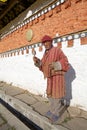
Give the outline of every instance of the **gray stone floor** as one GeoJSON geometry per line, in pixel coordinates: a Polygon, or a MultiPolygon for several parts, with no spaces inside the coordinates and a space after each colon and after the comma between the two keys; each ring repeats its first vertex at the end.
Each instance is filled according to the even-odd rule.
{"type": "MultiPolygon", "coordinates": [[[[8,100],[9,103],[15,107],[15,108],[28,117],[33,121],[37,123],[43,127],[44,129],[42,130],[87,130],[87,111],[84,111],[80,109],[74,107],[70,107],[66,108],[67,107],[61,107],[61,111],[62,113],[61,117],[55,124],[51,124],[51,122],[45,117],[45,113],[49,110],[49,103],[47,99],[37,95],[34,95],[25,90],[22,89],[15,86],[10,85],[12,84],[7,84],[3,82],[0,82],[0,94],[3,99],[3,96],[6,101],[8,100]],[[4,97],[5,96],[7,97],[4,97]]],[[[4,122],[2,118],[0,118],[0,124],[3,124],[3,122],[4,122]]],[[[0,130],[11,130],[9,129],[1,129],[2,126],[0,125],[0,130]]],[[[7,128],[9,128],[8,122],[4,124],[7,125],[7,128]]],[[[13,128],[12,130],[14,130],[13,128]]]]}

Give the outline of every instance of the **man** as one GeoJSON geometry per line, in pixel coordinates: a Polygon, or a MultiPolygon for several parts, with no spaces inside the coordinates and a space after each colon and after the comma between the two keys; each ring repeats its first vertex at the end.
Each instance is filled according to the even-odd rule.
{"type": "Polygon", "coordinates": [[[65,72],[69,69],[69,65],[67,57],[66,57],[61,49],[57,47],[53,47],[52,42],[52,38],[50,36],[46,35],[42,38],[42,43],[45,48],[45,52],[41,60],[39,58],[35,57],[33,57],[34,63],[43,73],[44,74],[44,78],[47,78],[47,91],[46,89],[47,96],[50,102],[51,106],[50,105],[50,109],[46,114],[46,116],[52,120],[53,122],[57,121],[60,115],[59,114],[60,111],[59,110],[61,106],[61,101],[62,99],[65,95],[65,83],[64,76],[65,72]]]}

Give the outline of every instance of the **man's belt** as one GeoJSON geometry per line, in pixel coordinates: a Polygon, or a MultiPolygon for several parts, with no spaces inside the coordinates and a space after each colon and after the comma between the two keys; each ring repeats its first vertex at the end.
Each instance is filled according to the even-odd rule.
{"type": "Polygon", "coordinates": [[[49,69],[49,73],[48,77],[54,76],[57,75],[64,75],[64,71],[60,70],[62,71],[58,70],[60,71],[56,71],[53,69],[49,69]]]}

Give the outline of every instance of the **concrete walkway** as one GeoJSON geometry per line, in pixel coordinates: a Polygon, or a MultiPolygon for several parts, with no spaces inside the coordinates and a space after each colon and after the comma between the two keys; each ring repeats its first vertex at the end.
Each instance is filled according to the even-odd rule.
{"type": "MultiPolygon", "coordinates": [[[[25,90],[22,89],[11,85],[12,84],[7,84],[3,82],[0,82],[0,98],[2,99],[14,108],[25,116],[30,120],[39,126],[44,130],[87,130],[87,112],[77,108],[71,107],[66,108],[65,106],[61,107],[61,118],[54,124],[51,123],[49,119],[45,117],[45,113],[49,110],[49,103],[47,99],[40,96],[34,95],[25,90]]],[[[23,130],[27,130],[27,127],[26,129],[23,130]]]]}

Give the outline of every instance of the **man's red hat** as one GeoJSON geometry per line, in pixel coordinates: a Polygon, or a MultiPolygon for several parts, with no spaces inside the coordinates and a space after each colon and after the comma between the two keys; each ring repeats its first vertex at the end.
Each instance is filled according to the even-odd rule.
{"type": "Polygon", "coordinates": [[[42,41],[41,39],[42,43],[43,43],[47,41],[51,41],[52,43],[52,38],[50,36],[46,35],[44,37],[43,35],[42,41]]]}

